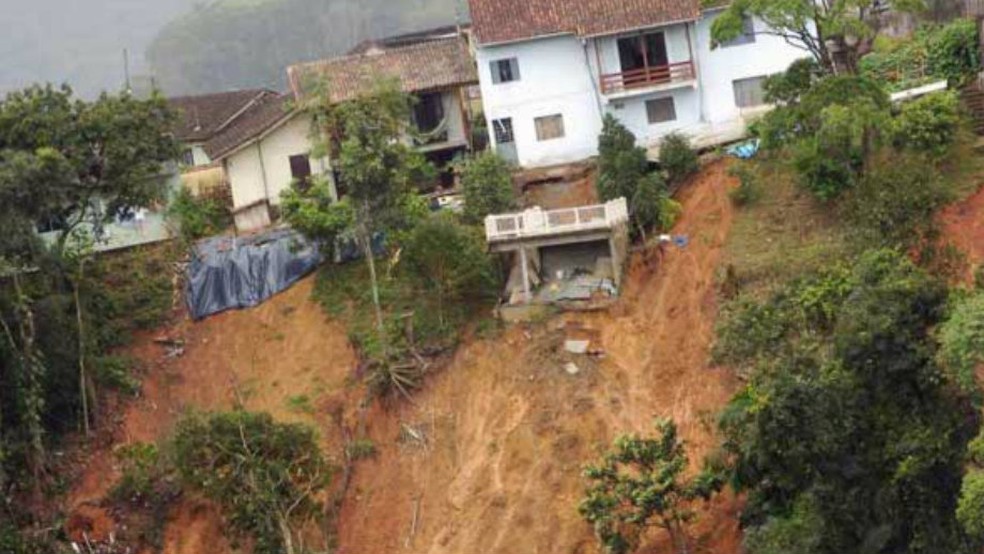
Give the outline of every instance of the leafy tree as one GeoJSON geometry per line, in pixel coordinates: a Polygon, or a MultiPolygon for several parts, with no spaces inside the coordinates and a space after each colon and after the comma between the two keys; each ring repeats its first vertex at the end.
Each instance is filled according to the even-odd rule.
{"type": "MultiPolygon", "coordinates": [[[[35,86],[9,94],[0,104],[0,158],[10,171],[30,176],[44,169],[47,177],[43,191],[14,193],[42,200],[44,214],[53,217],[69,214],[67,227],[61,233],[61,247],[77,226],[90,219],[99,224],[130,208],[145,206],[164,198],[163,175],[165,165],[177,157],[178,147],[171,133],[173,118],[163,98],[156,94],[150,100],[138,100],[126,94],[115,96],[104,94],[92,103],[75,100],[69,88],[56,89],[50,86],[35,86]]],[[[22,186],[29,186],[30,178],[22,186]]]]}
{"type": "Polygon", "coordinates": [[[623,197],[627,200],[630,214],[635,230],[642,237],[646,237],[646,230],[658,225],[665,227],[671,226],[679,207],[669,197],[664,181],[658,173],[650,172],[645,149],[636,146],[636,137],[611,114],[605,114],[603,129],[599,139],[598,176],[596,185],[599,198],[603,201],[608,201],[623,197]]]}
{"type": "MultiPolygon", "coordinates": [[[[789,44],[804,50],[816,60],[826,74],[842,71],[856,74],[858,60],[871,50],[873,42],[880,30],[881,22],[878,13],[886,4],[875,0],[834,0],[826,2],[815,2],[811,0],[739,0],[730,3],[712,23],[711,36],[715,45],[734,39],[745,31],[744,19],[751,16],[759,20],[766,26],[756,28],[756,34],[779,36],[789,44]]],[[[921,11],[924,7],[922,0],[895,0],[886,6],[897,12],[910,13],[921,11]]]]}
{"type": "Polygon", "coordinates": [[[319,495],[329,484],[331,471],[323,459],[313,431],[301,425],[277,423],[267,414],[234,411],[207,416],[190,416],[178,423],[173,441],[174,461],[183,483],[222,505],[232,529],[255,539],[254,551],[260,554],[292,554],[305,551],[301,535],[297,530],[303,523],[319,517],[322,512],[319,495]]]}
{"type": "Polygon", "coordinates": [[[948,91],[928,95],[902,104],[900,112],[892,121],[893,142],[896,147],[908,149],[916,153],[926,154],[938,159],[946,155],[957,140],[961,124],[959,99],[956,93],[948,91]]]}
{"type": "Polygon", "coordinates": [[[439,321],[442,326],[446,324],[445,315],[446,303],[472,296],[480,296],[491,291],[495,282],[491,263],[482,236],[473,229],[459,224],[449,215],[439,214],[426,220],[414,228],[405,247],[404,262],[409,270],[428,293],[436,296],[439,321]]]}
{"type": "MultiPolygon", "coordinates": [[[[301,107],[312,116],[312,136],[315,140],[315,155],[332,154],[332,161],[340,182],[347,190],[352,212],[352,230],[369,269],[378,334],[386,352],[384,323],[372,245],[373,239],[379,232],[406,229],[411,226],[406,208],[415,204],[406,197],[415,195],[415,185],[433,179],[435,171],[422,155],[401,140],[409,130],[411,101],[394,80],[382,80],[372,93],[341,103],[333,103],[326,83],[313,83],[314,94],[301,107]]],[[[324,231],[333,231],[346,214],[326,202],[324,187],[314,186],[309,194],[302,194],[297,203],[288,196],[287,221],[302,219],[300,231],[321,231],[314,238],[324,238],[324,231]]]]}
{"type": "Polygon", "coordinates": [[[283,216],[295,230],[319,244],[322,251],[331,260],[337,240],[353,227],[355,215],[350,199],[336,201],[332,194],[330,184],[325,178],[314,178],[309,186],[303,187],[295,185],[281,193],[281,208],[283,216]]]}
{"type": "Polygon", "coordinates": [[[678,184],[698,171],[699,167],[697,153],[692,147],[688,138],[678,133],[671,133],[663,138],[660,143],[659,154],[659,163],[666,173],[668,181],[673,184],[678,184]]]}
{"type": "Polygon", "coordinates": [[[597,535],[607,551],[616,554],[629,552],[637,548],[641,534],[652,524],[667,531],[677,551],[683,553],[690,552],[685,528],[696,516],[689,504],[698,499],[708,500],[720,488],[721,482],[710,472],[689,480],[682,479],[688,463],[684,444],[678,439],[676,425],[670,420],[656,420],[657,437],[643,438],[636,435],[619,436],[614,442],[612,448],[597,464],[586,466],[584,473],[590,484],[579,507],[580,514],[594,526],[597,535]]]}
{"type": "Polygon", "coordinates": [[[878,247],[928,247],[937,233],[936,213],[951,197],[947,185],[927,158],[914,154],[900,156],[890,151],[884,151],[869,161],[867,172],[858,178],[854,187],[845,197],[842,207],[846,219],[857,231],[856,237],[863,243],[878,247]]]}
{"type": "Polygon", "coordinates": [[[227,209],[217,200],[213,198],[199,198],[186,188],[182,187],[170,202],[167,212],[168,217],[179,224],[182,237],[186,240],[194,240],[219,233],[228,227],[231,223],[230,215],[227,209]]]}
{"type": "Polygon", "coordinates": [[[464,215],[467,222],[474,223],[481,223],[487,215],[508,212],[516,207],[515,192],[512,180],[511,169],[506,161],[493,152],[486,151],[465,162],[461,169],[461,181],[465,202],[464,215]]]}
{"type": "Polygon", "coordinates": [[[775,552],[790,530],[810,526],[793,552],[962,552],[965,539],[955,517],[966,446],[980,426],[969,397],[959,391],[935,363],[936,344],[928,331],[940,322],[946,301],[945,287],[895,251],[870,251],[851,265],[790,284],[764,303],[751,302],[726,324],[716,349],[753,368],[749,383],[724,410],[720,421],[733,486],[748,495],[749,503],[743,517],[752,553],[775,552]]]}

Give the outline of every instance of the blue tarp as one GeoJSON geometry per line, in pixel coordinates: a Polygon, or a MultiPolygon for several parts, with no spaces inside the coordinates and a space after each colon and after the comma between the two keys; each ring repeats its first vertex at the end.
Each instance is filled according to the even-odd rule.
{"type": "Polygon", "coordinates": [[[197,320],[227,310],[256,306],[279,292],[285,290],[318,267],[322,259],[317,247],[290,229],[279,229],[247,237],[215,237],[201,241],[194,247],[192,260],[187,269],[186,301],[192,317],[197,320]]]}
{"type": "Polygon", "coordinates": [[[760,143],[759,139],[753,139],[732,146],[726,149],[727,154],[743,159],[748,159],[755,156],[759,149],[760,143]]]}

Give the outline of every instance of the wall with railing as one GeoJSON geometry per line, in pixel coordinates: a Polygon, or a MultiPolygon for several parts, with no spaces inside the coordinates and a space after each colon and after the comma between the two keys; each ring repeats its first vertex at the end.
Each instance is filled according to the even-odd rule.
{"type": "Polygon", "coordinates": [[[628,209],[625,197],[602,204],[555,210],[545,210],[535,207],[520,213],[493,215],[488,216],[485,221],[486,237],[489,242],[503,241],[596,230],[611,229],[628,221],[628,209]]]}

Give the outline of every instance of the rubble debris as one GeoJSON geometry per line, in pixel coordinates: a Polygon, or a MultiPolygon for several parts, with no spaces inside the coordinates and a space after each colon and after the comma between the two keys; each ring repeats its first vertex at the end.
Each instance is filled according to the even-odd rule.
{"type": "Polygon", "coordinates": [[[590,341],[584,340],[566,340],[564,344],[565,350],[570,353],[582,355],[587,354],[590,346],[590,341]]]}
{"type": "Polygon", "coordinates": [[[576,364],[572,362],[568,362],[564,368],[566,373],[570,375],[576,375],[580,373],[580,368],[576,364]]]}

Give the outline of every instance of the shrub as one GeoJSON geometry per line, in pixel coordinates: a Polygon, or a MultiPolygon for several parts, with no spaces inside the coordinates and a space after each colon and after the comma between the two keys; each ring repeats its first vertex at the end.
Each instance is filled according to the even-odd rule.
{"type": "Polygon", "coordinates": [[[748,162],[740,162],[729,168],[729,174],[738,179],[739,183],[737,188],[733,189],[730,193],[730,197],[733,203],[737,206],[742,206],[751,204],[757,201],[761,193],[759,179],[758,175],[748,162]]]}
{"type": "Polygon", "coordinates": [[[202,493],[222,507],[229,523],[236,532],[250,536],[255,540],[254,551],[258,554],[280,554],[288,543],[297,544],[296,531],[291,527],[320,516],[323,509],[318,495],[329,485],[331,471],[323,458],[313,430],[303,425],[276,423],[270,415],[237,411],[206,416],[191,416],[178,423],[173,443],[175,465],[183,482],[192,489],[202,493]]]}
{"type": "Polygon", "coordinates": [[[662,139],[659,150],[659,163],[666,173],[668,182],[672,184],[679,184],[688,177],[698,171],[699,167],[697,153],[691,146],[689,139],[681,134],[671,133],[662,139]]]}
{"type": "Polygon", "coordinates": [[[196,198],[192,192],[185,188],[181,188],[172,200],[167,211],[168,217],[176,221],[180,229],[181,235],[187,240],[193,240],[219,233],[229,226],[231,222],[229,212],[216,200],[208,198],[196,198]]]}
{"type": "Polygon", "coordinates": [[[893,120],[892,130],[893,142],[897,147],[909,149],[939,158],[947,154],[956,141],[960,128],[960,105],[956,93],[950,91],[927,95],[903,104],[899,113],[893,120]]]}
{"type": "Polygon", "coordinates": [[[461,168],[461,182],[465,201],[464,216],[469,223],[481,223],[487,215],[510,212],[516,206],[511,169],[506,161],[493,152],[488,151],[478,155],[464,163],[461,168]]]}
{"type": "Polygon", "coordinates": [[[118,448],[115,453],[117,459],[121,466],[122,478],[112,489],[110,496],[120,501],[135,501],[149,496],[153,494],[156,481],[161,477],[160,460],[160,453],[154,444],[135,443],[118,448]]]}
{"type": "Polygon", "coordinates": [[[636,146],[636,137],[611,114],[605,114],[603,128],[599,138],[599,148],[597,190],[600,200],[608,201],[623,197],[631,201],[641,181],[649,173],[645,149],[636,146]]]}
{"type": "Polygon", "coordinates": [[[361,438],[355,440],[346,447],[347,456],[352,460],[358,460],[373,457],[376,453],[376,447],[372,440],[367,438],[361,438]]]}
{"type": "Polygon", "coordinates": [[[964,531],[978,543],[984,542],[984,471],[970,471],[964,478],[956,511],[956,517],[964,531]]]}
{"type": "Polygon", "coordinates": [[[926,41],[928,72],[932,75],[944,78],[955,84],[963,84],[970,77],[976,74],[980,69],[980,59],[977,22],[969,19],[958,19],[948,25],[927,31],[926,41]]]}
{"type": "Polygon", "coordinates": [[[947,202],[950,196],[944,184],[930,163],[917,156],[887,155],[883,153],[876,158],[845,200],[843,208],[847,219],[855,228],[860,239],[873,246],[920,246],[935,227],[936,210],[947,202]]]}
{"type": "Polygon", "coordinates": [[[958,301],[947,319],[939,328],[938,335],[940,344],[939,357],[941,364],[953,377],[956,382],[966,391],[977,391],[976,370],[984,360],[984,294],[976,293],[958,301]]]}

